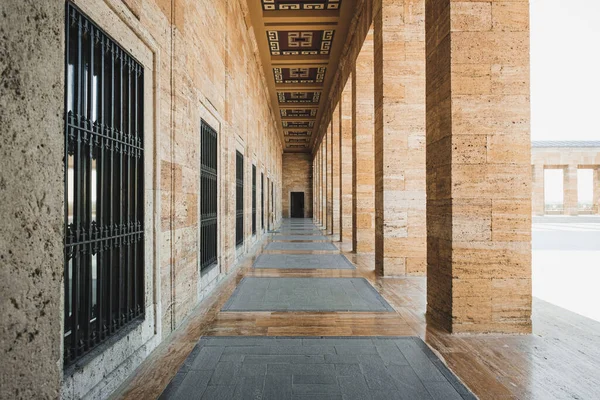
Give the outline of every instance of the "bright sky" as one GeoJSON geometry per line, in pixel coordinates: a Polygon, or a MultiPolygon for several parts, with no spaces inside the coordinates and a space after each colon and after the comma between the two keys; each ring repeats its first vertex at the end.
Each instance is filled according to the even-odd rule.
{"type": "Polygon", "coordinates": [[[600,15],[600,0],[530,0],[531,14],[531,94],[532,116],[532,140],[600,140],[600,125],[597,120],[600,113],[600,25],[597,20],[600,15]]]}

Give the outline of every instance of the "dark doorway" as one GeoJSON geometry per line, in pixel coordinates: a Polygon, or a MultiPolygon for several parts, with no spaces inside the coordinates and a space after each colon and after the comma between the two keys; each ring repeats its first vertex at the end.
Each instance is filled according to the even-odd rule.
{"type": "Polygon", "coordinates": [[[304,218],[304,192],[291,192],[291,218],[304,218]]]}

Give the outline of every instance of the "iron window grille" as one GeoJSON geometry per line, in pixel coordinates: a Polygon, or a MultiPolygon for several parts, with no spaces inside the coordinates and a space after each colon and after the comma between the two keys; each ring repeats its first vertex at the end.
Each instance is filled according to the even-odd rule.
{"type": "Polygon", "coordinates": [[[65,199],[64,282],[65,296],[64,319],[64,365],[72,364],[101,343],[133,322],[144,318],[144,158],[143,150],[144,80],[144,69],[136,60],[72,4],[66,2],[65,104],[65,124],[64,181],[65,199]]]}
{"type": "Polygon", "coordinates": [[[201,203],[200,262],[201,271],[217,263],[218,202],[217,196],[218,192],[218,173],[217,132],[203,120],[201,120],[201,203]]]}
{"type": "Polygon", "coordinates": [[[261,230],[265,231],[264,230],[264,216],[265,212],[264,208],[264,173],[261,172],[261,230]]]}
{"type": "Polygon", "coordinates": [[[244,241],[244,164],[244,156],[238,151],[236,151],[236,246],[242,245],[244,241]]]}
{"type": "Polygon", "coordinates": [[[256,222],[257,224],[256,217],[256,191],[257,175],[256,166],[252,164],[252,234],[255,235],[256,233],[256,222]]]}

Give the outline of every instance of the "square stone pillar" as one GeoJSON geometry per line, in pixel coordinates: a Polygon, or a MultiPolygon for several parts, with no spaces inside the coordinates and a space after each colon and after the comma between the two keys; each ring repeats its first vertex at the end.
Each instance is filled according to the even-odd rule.
{"type": "Polygon", "coordinates": [[[355,173],[353,177],[354,196],[356,201],[355,208],[356,239],[353,248],[354,252],[373,253],[375,237],[374,228],[375,221],[374,214],[374,146],[373,142],[374,130],[374,80],[373,57],[373,31],[370,30],[366,38],[356,61],[354,109],[356,119],[355,152],[355,173]]]}
{"type": "Polygon", "coordinates": [[[327,200],[327,234],[332,235],[333,233],[333,177],[334,179],[333,171],[334,167],[333,158],[333,134],[332,125],[330,122],[327,132],[327,145],[326,149],[327,155],[327,194],[326,192],[327,200]]]}
{"type": "Polygon", "coordinates": [[[532,166],[533,170],[533,180],[532,199],[532,203],[533,215],[539,216],[543,216],[545,213],[545,198],[544,173],[545,169],[543,164],[536,164],[532,166]]]}
{"type": "Polygon", "coordinates": [[[593,213],[596,214],[600,214],[600,168],[596,166],[594,169],[593,176],[593,213]]]}
{"type": "Polygon", "coordinates": [[[341,231],[340,236],[340,241],[352,241],[352,228],[353,224],[352,209],[352,187],[353,175],[352,140],[353,135],[352,122],[353,107],[352,100],[352,84],[353,76],[350,75],[342,93],[340,117],[341,117],[340,139],[341,153],[341,222],[340,227],[341,231]]]}
{"type": "Polygon", "coordinates": [[[332,235],[340,235],[340,183],[340,127],[340,106],[338,102],[333,113],[331,125],[332,129],[332,162],[333,166],[332,173],[332,235]]]}
{"type": "Polygon", "coordinates": [[[529,80],[529,1],[488,1],[484,2],[437,0],[426,0],[426,73],[427,231],[427,308],[428,320],[452,332],[480,332],[531,333],[531,184],[530,113],[529,80]]]}
{"type": "Polygon", "coordinates": [[[424,0],[373,0],[374,37],[375,115],[375,258],[376,272],[381,275],[424,274],[426,269],[426,231],[425,124],[425,17],[424,0]]]}
{"type": "Polygon", "coordinates": [[[320,196],[319,187],[319,162],[318,158],[320,153],[317,151],[314,157],[313,162],[313,210],[314,210],[313,215],[313,219],[315,223],[319,223],[319,194],[320,196]]]}
{"type": "Polygon", "coordinates": [[[321,183],[322,181],[321,206],[321,225],[327,230],[327,151],[326,153],[327,145],[327,134],[323,138],[321,148],[321,153],[322,161],[321,159],[322,176],[321,183]]]}
{"type": "Polygon", "coordinates": [[[564,168],[563,177],[563,189],[564,193],[563,202],[563,213],[566,215],[570,215],[574,216],[578,215],[578,191],[577,174],[578,170],[577,165],[569,165],[564,168]]]}

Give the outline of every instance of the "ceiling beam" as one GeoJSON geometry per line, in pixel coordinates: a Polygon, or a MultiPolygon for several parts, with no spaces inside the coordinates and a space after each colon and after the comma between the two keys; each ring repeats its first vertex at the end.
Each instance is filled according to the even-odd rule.
{"type": "Polygon", "coordinates": [[[311,12],[307,13],[304,9],[300,11],[271,11],[263,12],[263,21],[267,24],[285,24],[289,23],[292,24],[300,22],[301,23],[337,23],[339,19],[339,11],[335,10],[321,10],[316,13],[311,12]]]}
{"type": "Polygon", "coordinates": [[[290,64],[296,65],[301,63],[305,65],[309,64],[313,64],[322,65],[322,64],[329,65],[329,55],[290,55],[284,56],[271,56],[271,65],[286,66],[290,64]]]}
{"type": "Polygon", "coordinates": [[[288,24],[284,24],[279,21],[277,23],[265,24],[264,30],[268,31],[309,31],[332,30],[336,30],[337,26],[337,22],[324,23],[320,23],[316,24],[312,20],[308,23],[300,23],[288,24]]]}

